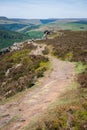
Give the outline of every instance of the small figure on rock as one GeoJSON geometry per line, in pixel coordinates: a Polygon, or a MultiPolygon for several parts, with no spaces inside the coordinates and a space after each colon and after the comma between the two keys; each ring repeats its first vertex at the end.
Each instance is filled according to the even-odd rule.
{"type": "Polygon", "coordinates": [[[51,31],[45,30],[44,33],[43,39],[48,39],[48,37],[46,36],[50,35],[51,31]]]}

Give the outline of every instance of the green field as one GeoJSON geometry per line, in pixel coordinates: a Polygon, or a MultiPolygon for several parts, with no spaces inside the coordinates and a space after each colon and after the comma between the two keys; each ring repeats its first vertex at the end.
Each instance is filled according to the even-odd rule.
{"type": "Polygon", "coordinates": [[[43,36],[43,31],[31,31],[26,33],[28,36],[29,34],[29,39],[35,38],[33,39],[35,39],[44,37],[43,36]]]}
{"type": "MultiPolygon", "coordinates": [[[[56,30],[67,30],[80,31],[86,31],[87,29],[87,23],[75,22],[70,22],[58,21],[60,22],[51,23],[43,25],[40,26],[39,30],[43,30],[43,28],[51,29],[56,30]]],[[[38,29],[37,28],[37,30],[38,30],[38,29]]]]}

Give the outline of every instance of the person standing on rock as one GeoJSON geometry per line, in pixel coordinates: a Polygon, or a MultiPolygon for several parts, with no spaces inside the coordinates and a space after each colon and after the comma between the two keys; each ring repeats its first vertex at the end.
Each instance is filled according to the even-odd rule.
{"type": "Polygon", "coordinates": [[[45,29],[43,39],[48,39],[48,37],[47,37],[50,33],[50,31],[46,30],[45,29]]]}

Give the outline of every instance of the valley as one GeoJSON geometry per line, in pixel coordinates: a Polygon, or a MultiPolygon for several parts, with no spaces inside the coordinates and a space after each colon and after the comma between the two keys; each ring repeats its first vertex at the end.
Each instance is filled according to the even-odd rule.
{"type": "Polygon", "coordinates": [[[87,20],[86,18],[82,19],[19,19],[15,18],[11,19],[4,17],[0,17],[0,31],[1,29],[0,34],[0,49],[2,49],[10,46],[13,45],[14,42],[20,42],[24,40],[31,39],[41,39],[43,36],[43,32],[46,30],[56,31],[63,30],[84,31],[86,31],[87,29],[87,20]],[[9,35],[13,34],[13,38],[11,39],[9,35]],[[17,32],[16,34],[15,36],[15,32],[17,32]],[[2,36],[5,35],[4,37],[2,36]]]}

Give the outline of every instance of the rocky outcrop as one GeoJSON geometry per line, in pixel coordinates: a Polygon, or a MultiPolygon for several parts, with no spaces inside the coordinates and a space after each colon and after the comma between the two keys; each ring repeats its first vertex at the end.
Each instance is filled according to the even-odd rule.
{"type": "Polygon", "coordinates": [[[10,73],[11,72],[16,69],[21,67],[22,66],[21,62],[20,64],[17,64],[13,66],[13,67],[8,69],[5,74],[6,77],[8,77],[10,73]]]}

